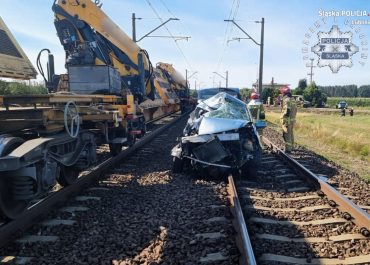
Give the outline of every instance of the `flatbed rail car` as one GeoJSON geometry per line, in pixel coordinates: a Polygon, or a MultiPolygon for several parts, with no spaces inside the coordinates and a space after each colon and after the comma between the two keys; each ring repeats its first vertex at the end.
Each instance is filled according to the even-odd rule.
{"type": "Polygon", "coordinates": [[[119,153],[123,145],[132,145],[137,137],[141,137],[146,132],[145,123],[164,115],[183,110],[189,96],[189,89],[186,80],[170,64],[160,63],[157,68],[152,66],[148,53],[140,47],[104,13],[98,1],[84,0],[54,0],[52,7],[55,17],[54,23],[60,41],[65,51],[67,73],[59,75],[54,72],[54,58],[49,49],[42,49],[37,58],[37,68],[44,79],[49,95],[17,96],[0,96],[0,214],[12,220],[27,208],[29,202],[47,192],[58,182],[62,185],[69,185],[77,178],[79,173],[96,161],[96,145],[107,142],[113,155],[119,153]],[[48,52],[47,71],[42,70],[41,56],[44,52],[48,52]]]}
{"type": "Polygon", "coordinates": [[[57,94],[18,96],[0,96],[0,215],[9,219],[14,219],[27,208],[30,201],[48,192],[57,182],[64,186],[72,183],[78,176],[81,171],[87,168],[96,161],[96,145],[103,143],[108,143],[112,154],[118,153],[124,145],[130,145],[139,137],[145,133],[145,128],[142,127],[144,116],[135,114],[133,98],[129,96],[124,105],[121,97],[110,95],[85,95],[57,94]]]}

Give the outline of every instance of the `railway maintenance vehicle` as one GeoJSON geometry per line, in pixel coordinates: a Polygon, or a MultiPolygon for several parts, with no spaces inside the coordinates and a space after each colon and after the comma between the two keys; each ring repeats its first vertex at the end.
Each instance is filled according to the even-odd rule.
{"type": "Polygon", "coordinates": [[[27,209],[32,202],[48,193],[57,182],[63,186],[70,185],[78,178],[79,173],[97,162],[97,145],[108,144],[112,155],[117,155],[124,145],[130,145],[145,134],[146,128],[145,124],[149,121],[180,110],[180,105],[189,96],[187,81],[168,63],[159,63],[153,68],[146,51],[142,49],[115,24],[102,10],[99,1],[83,0],[58,0],[53,3],[52,9],[55,15],[55,25],[58,36],[66,54],[66,74],[56,75],[54,69],[54,58],[49,49],[42,49],[37,59],[37,66],[46,83],[48,94],[42,95],[4,95],[0,97],[0,215],[7,219],[15,219],[27,209]],[[41,58],[44,53],[48,53],[47,72],[42,68],[41,58]]]}

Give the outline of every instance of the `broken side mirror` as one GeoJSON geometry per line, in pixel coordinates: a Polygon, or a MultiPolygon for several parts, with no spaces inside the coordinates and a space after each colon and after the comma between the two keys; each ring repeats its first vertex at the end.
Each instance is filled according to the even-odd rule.
{"type": "Polygon", "coordinates": [[[262,129],[266,127],[266,122],[264,121],[259,120],[255,122],[255,125],[256,129],[262,129]]]}

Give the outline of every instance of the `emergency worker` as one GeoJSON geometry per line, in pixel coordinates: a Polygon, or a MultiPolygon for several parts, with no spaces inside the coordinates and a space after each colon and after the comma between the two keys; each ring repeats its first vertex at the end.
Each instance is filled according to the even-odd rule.
{"type": "Polygon", "coordinates": [[[280,119],[281,124],[283,131],[283,136],[285,143],[285,151],[288,152],[292,151],[294,146],[294,142],[293,127],[294,127],[297,110],[296,102],[292,97],[291,93],[291,89],[287,86],[280,88],[280,91],[283,97],[282,100],[282,111],[280,119]]]}
{"type": "Polygon", "coordinates": [[[250,99],[251,99],[247,105],[248,108],[252,116],[253,120],[253,122],[257,128],[259,135],[262,135],[262,131],[265,126],[266,128],[265,115],[264,108],[259,96],[259,94],[255,92],[253,92],[250,97],[250,99]]]}
{"type": "Polygon", "coordinates": [[[353,108],[350,108],[349,111],[350,116],[353,116],[354,112],[353,108]]]}

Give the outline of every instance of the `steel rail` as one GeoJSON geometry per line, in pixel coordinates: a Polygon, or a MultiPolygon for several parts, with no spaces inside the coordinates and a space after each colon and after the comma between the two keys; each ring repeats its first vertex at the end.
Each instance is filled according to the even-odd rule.
{"type": "MultiPolygon", "coordinates": [[[[145,125],[152,124],[160,120],[175,114],[181,111],[173,111],[173,112],[166,114],[160,116],[149,121],[147,121],[146,120],[145,125]]],[[[182,115],[184,114],[179,114],[182,115]]]]}
{"type": "Polygon", "coordinates": [[[361,228],[361,231],[364,236],[370,236],[370,215],[365,211],[359,207],[346,197],[339,192],[329,184],[322,180],[318,176],[302,165],[297,161],[291,157],[282,150],[275,145],[265,137],[262,137],[264,143],[291,165],[303,176],[311,183],[317,188],[321,190],[330,200],[334,201],[336,205],[345,215],[344,217],[349,220],[350,220],[361,228]]]}
{"type": "Polygon", "coordinates": [[[15,238],[19,236],[26,230],[39,221],[45,214],[54,209],[56,205],[64,202],[79,192],[99,179],[102,174],[107,171],[137,150],[141,148],[163,132],[183,118],[186,114],[175,118],[170,123],[166,124],[143,137],[132,146],[123,151],[119,155],[110,158],[98,165],[92,168],[91,172],[77,179],[73,185],[65,187],[42,200],[28,209],[16,219],[5,224],[0,227],[0,247],[3,247],[15,238]]]}
{"type": "Polygon", "coordinates": [[[236,189],[234,181],[232,176],[230,175],[228,178],[229,183],[228,187],[229,197],[231,204],[232,213],[236,219],[236,224],[237,228],[236,229],[239,233],[241,241],[239,245],[239,249],[241,253],[241,260],[240,264],[244,264],[255,265],[257,264],[254,254],[250,238],[248,232],[240,203],[236,189]]]}

